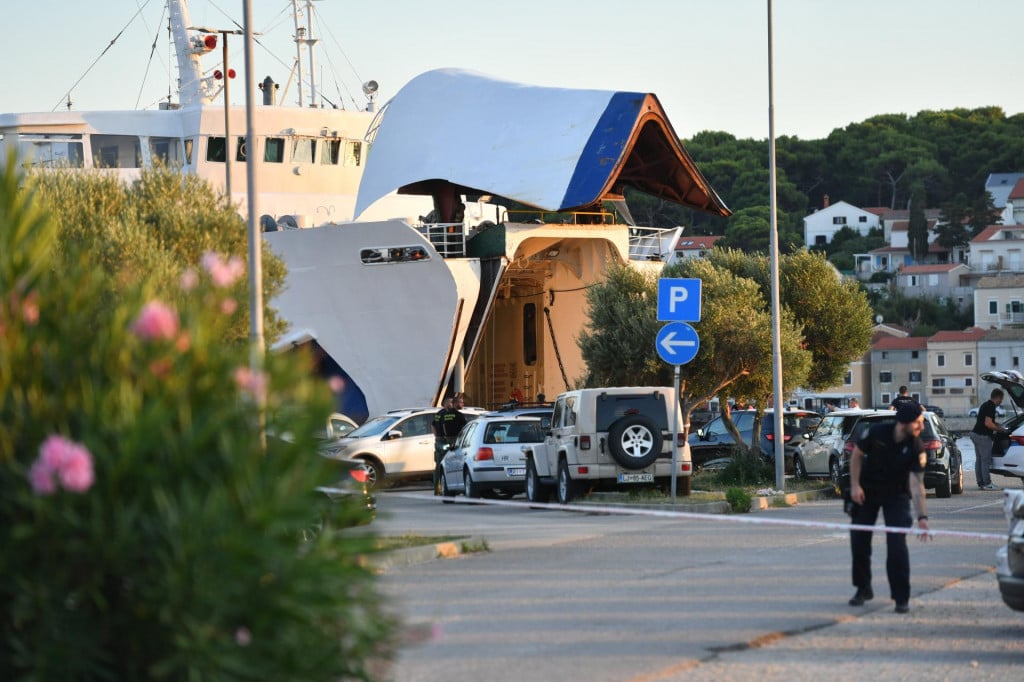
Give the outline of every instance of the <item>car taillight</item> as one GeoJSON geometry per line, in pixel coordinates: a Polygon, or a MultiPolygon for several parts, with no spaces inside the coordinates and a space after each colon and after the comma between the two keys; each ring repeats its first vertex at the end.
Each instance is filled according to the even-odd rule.
{"type": "Polygon", "coordinates": [[[368,469],[361,467],[350,470],[350,475],[354,480],[360,483],[367,483],[369,476],[368,469]]]}
{"type": "Polygon", "coordinates": [[[940,458],[942,453],[943,446],[941,440],[937,439],[927,440],[923,443],[928,455],[933,458],[940,458]]]}
{"type": "Polygon", "coordinates": [[[1010,441],[1016,445],[1020,445],[1024,446],[1024,435],[1011,435],[1009,438],[1010,441]]]}
{"type": "Polygon", "coordinates": [[[769,433],[765,436],[768,441],[770,441],[774,442],[774,435],[773,433],[769,433]]]}
{"type": "Polygon", "coordinates": [[[681,471],[683,472],[687,472],[691,470],[691,463],[687,462],[683,462],[682,464],[681,462],[681,471]]]}
{"type": "Polygon", "coordinates": [[[579,436],[579,446],[581,450],[589,450],[591,447],[591,440],[590,436],[586,435],[579,436]]]}
{"type": "Polygon", "coordinates": [[[474,456],[474,461],[482,461],[489,460],[493,461],[494,457],[494,454],[492,449],[488,447],[480,447],[474,456]]]}

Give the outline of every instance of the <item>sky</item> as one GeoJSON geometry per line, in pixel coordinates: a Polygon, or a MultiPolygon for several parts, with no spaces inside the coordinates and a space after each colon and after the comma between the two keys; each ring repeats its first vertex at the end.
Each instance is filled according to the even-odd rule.
{"type": "MultiPolygon", "coordinates": [[[[737,137],[763,139],[769,136],[768,0],[524,0],[501,2],[458,0],[317,0],[314,4],[314,31],[321,39],[317,60],[321,88],[332,101],[354,109],[367,105],[359,85],[370,78],[379,82],[382,103],[416,75],[435,68],[458,67],[521,83],[558,87],[656,93],[678,135],[686,139],[703,130],[725,131],[737,137]]],[[[775,134],[814,140],[873,115],[998,105],[1009,115],[1024,112],[1024,88],[1016,83],[1023,58],[1013,31],[1024,24],[1024,1],[988,0],[971,3],[944,0],[773,0],[773,81],[775,134]]],[[[166,95],[177,71],[168,43],[162,0],[38,0],[5,3],[5,72],[0,84],[0,113],[64,110],[68,90],[75,110],[153,108],[166,95]]],[[[253,0],[253,29],[262,34],[255,50],[254,81],[271,75],[284,89],[296,54],[290,0],[253,0]]],[[[191,24],[227,30],[242,22],[243,0],[191,0],[191,24]]],[[[243,38],[230,38],[230,64],[243,77],[243,38]]],[[[231,88],[233,103],[245,102],[240,79],[231,88]]],[[[295,103],[298,91],[293,83],[283,101],[295,103]]],[[[207,56],[203,65],[211,70],[218,60],[207,56]]]]}

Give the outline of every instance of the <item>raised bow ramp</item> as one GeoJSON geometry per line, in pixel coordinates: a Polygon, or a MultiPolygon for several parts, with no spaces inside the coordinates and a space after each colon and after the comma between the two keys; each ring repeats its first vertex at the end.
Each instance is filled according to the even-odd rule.
{"type": "Polygon", "coordinates": [[[571,210],[618,198],[626,186],[690,207],[724,216],[730,213],[681,145],[655,94],[529,86],[452,68],[425,72],[403,87],[382,112],[382,122],[375,133],[356,202],[357,217],[390,192],[437,195],[439,182],[459,194],[493,194],[547,211],[571,210]]]}

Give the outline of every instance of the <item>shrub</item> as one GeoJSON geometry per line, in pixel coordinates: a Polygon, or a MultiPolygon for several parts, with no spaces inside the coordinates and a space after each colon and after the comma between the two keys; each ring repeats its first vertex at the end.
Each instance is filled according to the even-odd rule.
{"type": "Polygon", "coordinates": [[[57,227],[12,162],[0,177],[0,506],[0,679],[170,679],[327,680],[367,678],[366,652],[382,655],[389,626],[362,555],[372,550],[372,534],[341,538],[337,529],[361,520],[358,501],[330,506],[313,489],[332,482],[331,461],[317,456],[315,434],[330,410],[329,390],[309,379],[308,364],[299,356],[271,356],[252,369],[246,345],[223,342],[232,322],[229,287],[218,286],[239,275],[239,264],[213,254],[183,278],[180,292],[157,291],[146,277],[121,281],[116,303],[109,301],[110,282],[91,254],[65,242],[57,260],[57,227]],[[271,434],[289,432],[294,438],[270,438],[263,448],[260,424],[271,434]]]}
{"type": "Polygon", "coordinates": [[[724,484],[731,485],[746,486],[762,484],[773,480],[774,473],[762,457],[755,451],[748,449],[736,448],[729,463],[720,474],[720,481],[724,484]]]}
{"type": "Polygon", "coordinates": [[[752,505],[752,497],[747,491],[741,488],[734,487],[728,489],[726,493],[726,499],[734,513],[748,513],[752,505]]]}

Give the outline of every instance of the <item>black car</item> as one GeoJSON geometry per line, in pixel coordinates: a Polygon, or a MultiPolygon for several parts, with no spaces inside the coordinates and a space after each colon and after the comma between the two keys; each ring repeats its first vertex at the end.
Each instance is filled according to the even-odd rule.
{"type": "Polygon", "coordinates": [[[346,524],[350,521],[356,525],[368,523],[375,517],[376,507],[376,499],[370,484],[369,470],[362,461],[330,457],[330,453],[325,453],[337,466],[337,479],[328,485],[318,487],[316,491],[323,494],[334,503],[344,499],[353,499],[357,504],[354,519],[342,521],[346,524]]]}
{"type": "MultiPolygon", "coordinates": [[[[948,431],[942,418],[931,412],[924,412],[924,427],[920,435],[926,451],[927,461],[924,476],[924,487],[935,490],[936,497],[947,498],[954,494],[963,494],[963,477],[962,456],[952,434],[948,431]]],[[[893,411],[881,411],[863,415],[857,422],[843,447],[842,466],[840,478],[840,487],[844,494],[844,498],[848,497],[850,483],[849,476],[849,462],[856,443],[866,435],[868,429],[877,424],[895,424],[897,414],[893,411]]]]}

